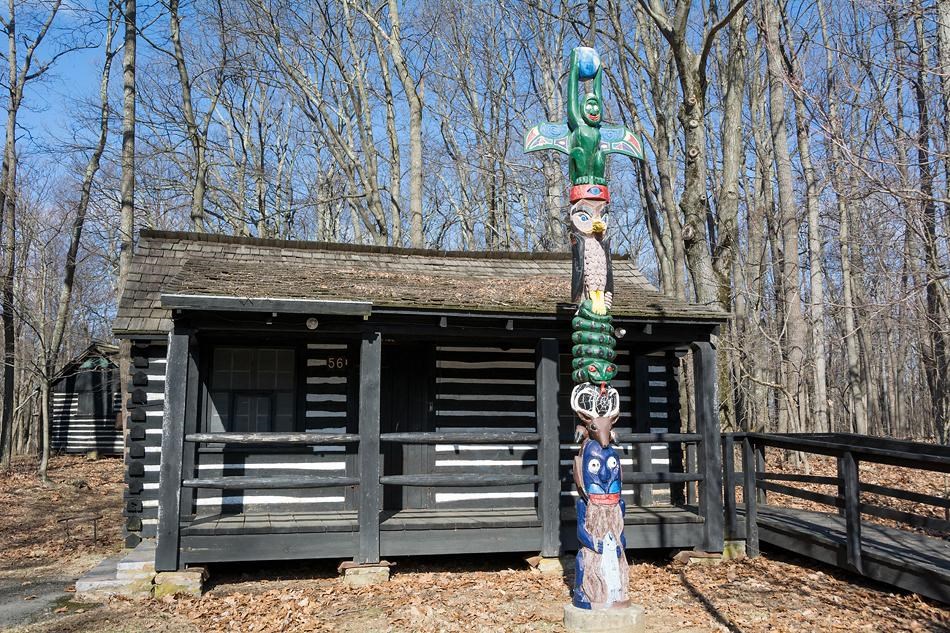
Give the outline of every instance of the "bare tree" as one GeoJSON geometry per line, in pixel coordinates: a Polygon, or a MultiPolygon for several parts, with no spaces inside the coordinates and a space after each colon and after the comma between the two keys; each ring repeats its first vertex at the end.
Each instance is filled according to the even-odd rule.
{"type": "Polygon", "coordinates": [[[0,415],[0,466],[8,466],[10,458],[9,440],[14,410],[16,341],[15,318],[15,290],[14,281],[16,266],[17,153],[16,145],[17,119],[23,100],[26,85],[42,76],[61,55],[67,52],[65,48],[48,60],[40,62],[36,57],[38,49],[48,34],[61,6],[61,0],[54,0],[48,7],[41,7],[34,32],[19,30],[20,23],[26,16],[17,16],[17,8],[26,8],[14,0],[8,0],[7,13],[0,21],[7,38],[7,59],[8,67],[7,90],[7,111],[3,160],[0,170],[0,208],[2,212],[3,241],[2,278],[0,285],[2,293],[2,324],[4,343],[3,353],[4,367],[2,415],[0,415]]]}
{"type": "Polygon", "coordinates": [[[79,195],[71,228],[70,238],[57,305],[52,334],[44,350],[45,359],[40,390],[40,400],[42,404],[43,436],[43,449],[39,469],[40,478],[46,483],[50,452],[51,408],[52,410],[51,389],[59,361],[72,302],[78,255],[92,192],[93,182],[100,167],[100,162],[108,139],[110,107],[109,100],[109,87],[112,62],[118,50],[113,50],[113,41],[117,24],[111,1],[107,9],[104,44],[104,58],[100,80],[99,99],[98,134],[89,156],[81,181],[79,195]]]}
{"type": "Polygon", "coordinates": [[[706,194],[707,177],[706,102],[708,83],[707,71],[708,59],[718,32],[734,18],[745,4],[747,0],[734,0],[722,19],[713,23],[707,22],[703,32],[699,53],[695,52],[690,45],[690,15],[693,5],[692,0],[676,0],[673,16],[669,16],[659,0],[638,0],[640,4],[652,20],[671,48],[681,88],[682,100],[678,116],[683,132],[685,147],[685,165],[682,195],[679,204],[684,216],[684,238],[686,255],[697,301],[701,303],[714,303],[718,294],[709,247],[707,227],[708,202],[706,194]]]}

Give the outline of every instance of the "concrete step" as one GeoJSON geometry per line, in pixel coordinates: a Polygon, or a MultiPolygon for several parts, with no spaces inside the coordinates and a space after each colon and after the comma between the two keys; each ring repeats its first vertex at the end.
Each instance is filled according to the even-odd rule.
{"type": "Polygon", "coordinates": [[[76,601],[95,602],[102,601],[116,595],[130,597],[146,597],[151,594],[154,577],[154,546],[151,547],[152,552],[150,557],[147,546],[140,551],[135,550],[107,558],[76,581],[76,601]]]}
{"type": "Polygon", "coordinates": [[[124,555],[117,563],[117,577],[129,579],[142,579],[148,576],[154,576],[155,572],[155,541],[151,539],[147,539],[142,541],[133,549],[124,555]]]}

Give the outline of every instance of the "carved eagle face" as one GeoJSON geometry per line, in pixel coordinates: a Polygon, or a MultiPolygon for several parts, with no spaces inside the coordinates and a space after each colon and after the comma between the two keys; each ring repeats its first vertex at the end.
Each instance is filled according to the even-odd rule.
{"type": "Polygon", "coordinates": [[[571,207],[571,222],[573,229],[587,237],[597,237],[601,238],[605,235],[607,228],[608,214],[606,209],[607,203],[603,201],[589,200],[580,200],[571,207]]]}

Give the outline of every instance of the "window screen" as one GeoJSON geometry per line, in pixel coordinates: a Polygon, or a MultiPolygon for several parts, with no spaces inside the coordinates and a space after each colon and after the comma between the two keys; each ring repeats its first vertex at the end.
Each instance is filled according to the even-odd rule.
{"type": "Polygon", "coordinates": [[[218,347],[213,351],[209,391],[208,414],[206,418],[209,431],[254,432],[293,431],[295,416],[295,353],[293,349],[279,348],[254,348],[218,347]]]}

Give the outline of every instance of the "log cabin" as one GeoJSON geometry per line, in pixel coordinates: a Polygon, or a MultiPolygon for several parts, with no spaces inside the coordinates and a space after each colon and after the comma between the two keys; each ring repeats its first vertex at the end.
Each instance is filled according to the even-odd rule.
{"type": "Polygon", "coordinates": [[[95,340],[81,353],[70,361],[58,372],[51,385],[51,429],[50,448],[54,451],[68,453],[92,453],[104,455],[121,455],[123,451],[123,433],[119,414],[121,407],[121,395],[117,362],[118,347],[95,340]]]}
{"type": "MultiPolygon", "coordinates": [[[[571,261],[568,253],[458,252],[276,240],[148,230],[141,233],[114,324],[115,336],[131,341],[127,429],[126,544],[157,537],[156,567],[160,572],[199,563],[328,558],[375,564],[382,557],[464,553],[531,552],[551,556],[577,548],[571,463],[575,424],[570,406],[570,297],[571,261]]],[[[619,388],[625,413],[616,430],[623,453],[628,548],[723,548],[720,434],[715,399],[715,339],[726,315],[718,309],[671,300],[653,288],[628,258],[614,258],[614,324],[627,332],[618,343],[619,388]],[[692,351],[696,429],[681,429],[682,356],[692,351]]]]}

